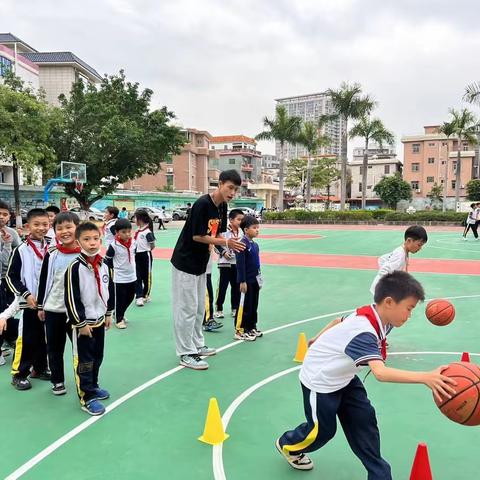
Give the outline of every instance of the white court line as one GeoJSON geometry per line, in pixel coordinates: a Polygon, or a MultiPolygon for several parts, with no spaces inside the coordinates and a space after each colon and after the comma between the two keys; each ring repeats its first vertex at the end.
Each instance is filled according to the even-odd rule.
{"type": "MultiPolygon", "coordinates": [[[[106,413],[101,416],[90,417],[76,427],[65,434],[22,465],[4,479],[6,480],[15,480],[19,478],[48,456],[70,440],[130,399],[162,380],[176,373],[185,367],[178,366],[174,368],[164,372],[130,391],[106,407],[106,413]]],[[[354,309],[349,309],[313,317],[290,323],[265,331],[265,335],[272,333],[294,326],[320,319],[352,312],[354,309]]],[[[217,349],[218,353],[243,343],[243,341],[235,341],[217,349]]],[[[465,295],[467,296],[448,297],[444,297],[450,299],[456,299],[480,297],[480,295],[465,295]]]]}
{"type": "MultiPolygon", "coordinates": [[[[234,400],[229,406],[222,417],[222,423],[225,432],[233,415],[240,405],[254,392],[271,382],[300,369],[302,365],[299,365],[279,372],[264,379],[247,389],[238,396],[234,400]]],[[[214,480],[227,480],[225,473],[223,461],[223,443],[212,447],[212,466],[213,468],[214,480]]],[[[426,351],[424,352],[393,352],[388,354],[388,356],[417,355],[455,355],[460,356],[463,352],[446,352],[426,351]]],[[[480,356],[480,353],[471,353],[470,356],[480,356]]]]}

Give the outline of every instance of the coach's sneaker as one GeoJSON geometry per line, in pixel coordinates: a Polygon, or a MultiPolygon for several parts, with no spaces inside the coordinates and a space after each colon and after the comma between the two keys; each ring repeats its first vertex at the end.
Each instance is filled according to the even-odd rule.
{"type": "Polygon", "coordinates": [[[242,332],[237,330],[235,333],[234,338],[234,339],[238,340],[249,341],[255,341],[257,337],[249,332],[242,332]]]}
{"type": "Polygon", "coordinates": [[[17,377],[13,376],[11,384],[19,391],[31,389],[32,387],[30,381],[26,378],[17,377]]]}
{"type": "Polygon", "coordinates": [[[144,300],[144,298],[140,298],[142,297],[136,299],[136,305],[139,307],[143,307],[145,305],[144,300]]]}
{"type": "Polygon", "coordinates": [[[51,389],[53,394],[58,396],[66,394],[67,391],[64,383],[63,382],[61,383],[57,383],[53,384],[52,389],[51,389]]]}
{"type": "Polygon", "coordinates": [[[303,454],[294,455],[284,452],[279,443],[279,439],[277,439],[275,443],[276,447],[279,452],[294,469],[301,470],[309,470],[313,469],[313,463],[310,458],[306,455],[302,453],[303,454]]]}
{"type": "Polygon", "coordinates": [[[125,320],[122,320],[122,321],[115,323],[116,328],[121,329],[125,329],[127,328],[127,324],[126,324],[125,320]]]}
{"type": "Polygon", "coordinates": [[[97,416],[101,415],[105,413],[105,408],[102,404],[98,399],[94,399],[87,401],[81,408],[88,413],[93,416],[97,416]]]}
{"type": "Polygon", "coordinates": [[[224,319],[224,315],[223,311],[218,311],[214,313],[214,318],[224,319]]]}
{"type": "Polygon", "coordinates": [[[203,356],[212,356],[216,355],[217,352],[215,348],[212,348],[205,346],[198,348],[198,355],[203,356]]]}
{"type": "Polygon", "coordinates": [[[32,370],[30,374],[30,378],[47,381],[50,381],[51,379],[51,372],[48,370],[46,370],[42,372],[37,372],[34,370],[32,370]]]}
{"type": "Polygon", "coordinates": [[[193,354],[195,355],[182,355],[180,358],[180,365],[189,368],[196,370],[204,370],[208,369],[209,366],[207,362],[201,359],[199,355],[193,354]]]}
{"type": "Polygon", "coordinates": [[[107,390],[97,387],[95,390],[95,399],[98,400],[105,400],[109,398],[110,396],[109,392],[107,390]]]}
{"type": "Polygon", "coordinates": [[[0,366],[2,366],[6,364],[6,361],[3,354],[0,353],[0,366]]]}

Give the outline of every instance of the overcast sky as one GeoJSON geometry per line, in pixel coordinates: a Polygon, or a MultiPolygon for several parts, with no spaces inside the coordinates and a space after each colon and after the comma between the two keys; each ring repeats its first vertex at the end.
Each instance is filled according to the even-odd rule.
{"type": "MultiPolygon", "coordinates": [[[[442,0],[188,0],[24,0],[18,1],[0,0],[0,31],[13,33],[40,51],[72,51],[102,74],[125,69],[128,78],[154,90],[155,106],[166,105],[176,113],[178,123],[184,126],[208,130],[212,135],[243,134],[254,136],[262,129],[262,117],[274,114],[274,98],[317,92],[336,87],[343,81],[358,81],[380,104],[375,112],[394,133],[397,139],[397,151],[401,152],[400,137],[404,134],[421,132],[423,125],[438,123],[448,119],[448,107],[460,107],[465,85],[480,78],[480,4],[475,0],[458,0],[454,2],[442,0]]],[[[274,151],[273,144],[263,143],[259,146],[266,154],[274,151]]]]}

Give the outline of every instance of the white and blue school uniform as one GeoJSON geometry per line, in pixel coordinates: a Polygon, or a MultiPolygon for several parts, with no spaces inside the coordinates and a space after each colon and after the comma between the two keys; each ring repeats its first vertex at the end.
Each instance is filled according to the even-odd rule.
{"type": "Polygon", "coordinates": [[[346,437],[352,449],[368,470],[368,480],[392,480],[390,467],[380,454],[380,441],[375,412],[369,400],[365,389],[358,376],[359,371],[371,361],[376,360],[383,361],[386,357],[386,335],[388,331],[383,325],[373,305],[365,306],[345,318],[342,322],[323,333],[311,346],[307,353],[299,375],[303,394],[305,415],[307,421],[293,430],[285,432],[279,440],[280,447],[288,454],[297,455],[314,451],[322,447],[335,436],[338,416],[346,437]]]}

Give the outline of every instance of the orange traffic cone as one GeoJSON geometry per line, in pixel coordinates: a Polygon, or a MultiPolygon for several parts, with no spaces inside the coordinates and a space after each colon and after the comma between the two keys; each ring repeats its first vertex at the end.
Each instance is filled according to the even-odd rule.
{"type": "Polygon", "coordinates": [[[216,398],[210,398],[209,405],[203,435],[198,438],[198,440],[211,445],[217,445],[223,443],[230,436],[224,432],[222,421],[218,404],[216,398]]]}
{"type": "Polygon", "coordinates": [[[463,352],[461,357],[461,361],[464,362],[470,362],[470,356],[468,352],[463,352]]]}
{"type": "Polygon", "coordinates": [[[418,445],[412,468],[410,476],[410,480],[433,480],[432,474],[429,461],[427,445],[423,443],[418,444],[418,445]]]}
{"type": "Polygon", "coordinates": [[[303,363],[306,354],[308,349],[308,345],[307,340],[305,333],[300,333],[297,345],[297,349],[293,361],[300,363],[303,363]]]}

